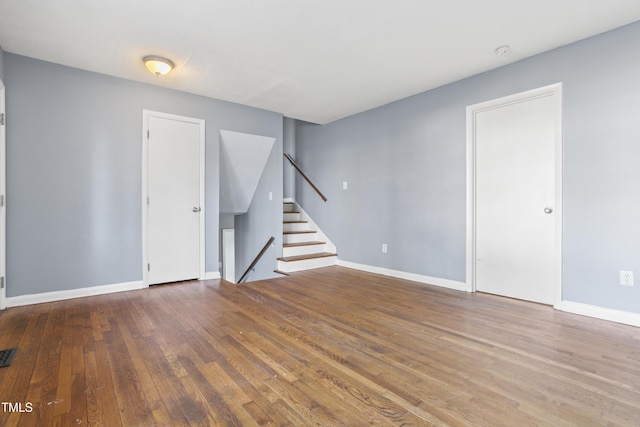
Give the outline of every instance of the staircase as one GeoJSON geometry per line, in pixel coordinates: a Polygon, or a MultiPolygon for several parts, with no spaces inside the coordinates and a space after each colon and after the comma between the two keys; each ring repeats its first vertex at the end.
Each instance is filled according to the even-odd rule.
{"type": "Polygon", "coordinates": [[[309,218],[299,208],[294,202],[284,202],[283,225],[283,257],[278,258],[278,271],[282,273],[288,273],[334,265],[338,262],[335,248],[309,218]]]}

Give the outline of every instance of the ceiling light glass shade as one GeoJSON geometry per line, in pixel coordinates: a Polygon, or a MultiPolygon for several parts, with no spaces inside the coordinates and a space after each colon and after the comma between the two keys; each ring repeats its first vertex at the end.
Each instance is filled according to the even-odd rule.
{"type": "Polygon", "coordinates": [[[157,76],[166,74],[173,69],[174,65],[173,62],[168,59],[158,56],[144,56],[143,61],[148,70],[153,73],[157,76]]]}

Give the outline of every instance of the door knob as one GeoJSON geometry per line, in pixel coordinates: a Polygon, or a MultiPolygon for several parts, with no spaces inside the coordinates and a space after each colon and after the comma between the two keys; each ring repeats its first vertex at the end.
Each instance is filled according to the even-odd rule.
{"type": "Polygon", "coordinates": [[[544,212],[547,214],[549,214],[553,212],[553,211],[552,207],[548,206],[544,208],[544,212]]]}
{"type": "Polygon", "coordinates": [[[191,209],[193,210],[191,211],[196,213],[201,211],[201,208],[199,207],[194,207],[191,209]]]}

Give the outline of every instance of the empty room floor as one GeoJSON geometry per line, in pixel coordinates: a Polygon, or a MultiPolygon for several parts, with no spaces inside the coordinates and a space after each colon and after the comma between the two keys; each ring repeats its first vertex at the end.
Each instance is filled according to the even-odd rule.
{"type": "Polygon", "coordinates": [[[449,425],[458,426],[637,426],[640,419],[640,328],[559,312],[550,307],[481,293],[469,294],[339,267],[327,267],[277,279],[234,285],[220,280],[183,282],[140,290],[8,309],[0,313],[0,349],[19,348],[11,366],[0,369],[0,398],[1,402],[0,425],[69,425],[140,426],[201,425],[246,426],[256,425],[321,426],[449,425]]]}

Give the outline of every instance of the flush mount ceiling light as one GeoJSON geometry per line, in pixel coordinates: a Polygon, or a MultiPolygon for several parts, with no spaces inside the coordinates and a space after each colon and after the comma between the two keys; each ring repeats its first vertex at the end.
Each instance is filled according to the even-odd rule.
{"type": "Polygon", "coordinates": [[[174,68],[173,62],[166,58],[160,56],[150,55],[144,57],[143,61],[148,70],[158,76],[166,74],[174,68]]]}
{"type": "Polygon", "coordinates": [[[506,45],[504,45],[495,49],[495,54],[498,56],[505,56],[510,54],[511,50],[510,46],[506,45]]]}

